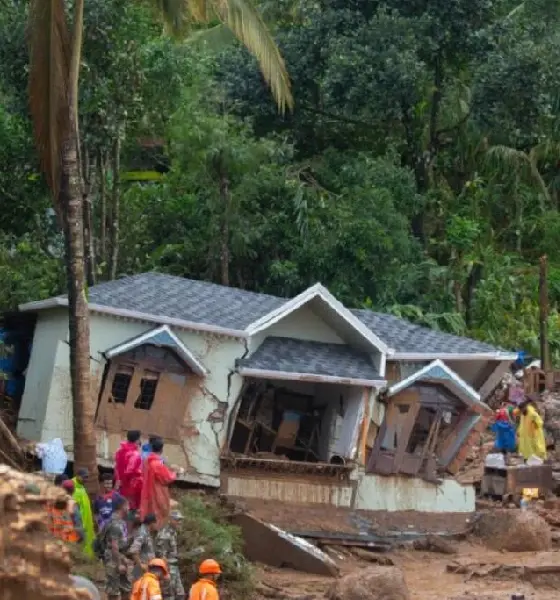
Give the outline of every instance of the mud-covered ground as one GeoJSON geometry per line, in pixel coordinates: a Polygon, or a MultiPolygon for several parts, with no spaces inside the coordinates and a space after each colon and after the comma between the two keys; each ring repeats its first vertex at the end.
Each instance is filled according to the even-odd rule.
{"type": "MultiPolygon", "coordinates": [[[[523,594],[527,600],[555,600],[560,597],[560,552],[524,553],[504,553],[492,551],[472,542],[461,542],[454,544],[457,554],[447,555],[429,552],[401,551],[380,555],[384,558],[388,558],[403,571],[413,600],[510,600],[512,594],[523,594]],[[524,565],[546,567],[557,566],[558,573],[533,577],[533,582],[526,581],[521,572],[524,565]],[[462,565],[468,573],[453,573],[448,571],[448,565],[462,565]]],[[[257,565],[257,576],[260,582],[259,595],[270,598],[281,598],[284,591],[293,597],[321,598],[333,582],[332,578],[316,576],[257,565]]],[[[354,556],[349,551],[347,557],[336,559],[342,574],[371,566],[370,562],[354,556]]]]}

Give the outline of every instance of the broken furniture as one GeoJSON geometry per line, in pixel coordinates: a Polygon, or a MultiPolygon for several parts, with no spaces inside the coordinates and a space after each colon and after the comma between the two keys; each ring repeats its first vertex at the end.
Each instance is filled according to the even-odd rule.
{"type": "Polygon", "coordinates": [[[547,464],[531,466],[523,464],[521,465],[500,467],[490,466],[485,466],[481,484],[481,488],[480,493],[482,497],[487,496],[500,498],[505,503],[512,501],[518,505],[524,489],[529,488],[537,488],[541,496],[547,492],[551,491],[553,487],[552,466],[547,464]]]}
{"type": "Polygon", "coordinates": [[[230,444],[230,451],[246,455],[275,455],[284,456],[292,460],[318,461],[322,419],[325,407],[316,405],[317,399],[313,396],[298,393],[258,382],[252,382],[245,388],[242,398],[230,444]]]}

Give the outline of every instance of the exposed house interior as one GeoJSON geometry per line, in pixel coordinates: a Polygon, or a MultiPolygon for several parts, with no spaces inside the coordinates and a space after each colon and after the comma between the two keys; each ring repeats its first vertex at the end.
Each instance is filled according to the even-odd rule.
{"type": "Polygon", "coordinates": [[[177,338],[167,328],[163,327],[148,332],[107,351],[105,356],[109,359],[106,367],[96,415],[96,426],[109,431],[121,432],[132,429],[156,433],[169,440],[181,441],[181,430],[192,389],[198,384],[199,376],[204,375],[204,369],[177,338]],[[173,411],[167,410],[173,405],[173,411]]]}
{"type": "Polygon", "coordinates": [[[432,363],[413,376],[390,389],[383,400],[386,406],[385,414],[368,461],[368,471],[384,475],[395,474],[418,476],[435,483],[439,480],[471,429],[480,417],[474,407],[480,403],[478,395],[458,378],[449,376],[450,371],[432,363]]]}
{"type": "Polygon", "coordinates": [[[229,444],[229,454],[249,457],[337,465],[344,465],[355,449],[363,416],[363,388],[322,383],[304,383],[261,380],[247,378],[241,394],[229,444]]]}

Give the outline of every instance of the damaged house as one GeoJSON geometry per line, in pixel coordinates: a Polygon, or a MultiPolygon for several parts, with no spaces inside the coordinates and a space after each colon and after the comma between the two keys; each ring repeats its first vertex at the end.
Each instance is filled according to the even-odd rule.
{"type": "MultiPolygon", "coordinates": [[[[227,495],[370,509],[468,512],[474,508],[474,490],[453,480],[467,447],[486,424],[488,409],[483,402],[516,356],[483,343],[426,329],[389,315],[346,308],[319,283],[294,298],[286,299],[152,272],[96,285],[88,291],[91,323],[91,354],[99,464],[109,466],[126,429],[137,429],[164,437],[167,461],[186,468],[185,480],[221,489],[227,495]]],[[[60,438],[72,455],[72,426],[66,298],[62,296],[21,306],[20,311],[36,320],[24,392],[18,419],[18,435],[34,442],[60,438]]]]}

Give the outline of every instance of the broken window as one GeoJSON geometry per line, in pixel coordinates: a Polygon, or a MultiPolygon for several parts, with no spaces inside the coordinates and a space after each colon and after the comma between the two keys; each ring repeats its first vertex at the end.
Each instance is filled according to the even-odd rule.
{"type": "Polygon", "coordinates": [[[159,380],[159,373],[151,371],[145,370],[140,383],[140,393],[134,405],[135,409],[150,410],[154,401],[159,380]]]}
{"type": "Polygon", "coordinates": [[[134,371],[133,367],[120,366],[113,378],[111,390],[111,394],[109,400],[111,402],[125,404],[127,399],[129,389],[134,371]]]}

